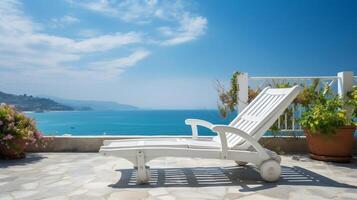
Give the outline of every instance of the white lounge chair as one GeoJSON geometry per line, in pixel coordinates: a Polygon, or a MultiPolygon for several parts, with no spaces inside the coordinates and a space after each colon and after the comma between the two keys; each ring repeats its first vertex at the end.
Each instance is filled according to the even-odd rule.
{"type": "Polygon", "coordinates": [[[295,86],[290,88],[276,89],[267,87],[228,125],[214,125],[207,121],[195,119],[187,119],[185,123],[192,126],[193,139],[178,139],[180,138],[166,139],[155,138],[147,139],[111,140],[104,141],[104,145],[100,149],[100,154],[121,157],[126,159],[132,163],[137,171],[137,183],[147,183],[150,178],[149,169],[145,164],[151,160],[160,157],[185,157],[234,160],[241,165],[248,163],[252,163],[258,166],[262,178],[269,182],[279,180],[281,173],[280,158],[277,154],[262,147],[258,141],[263,135],[273,124],[295,98],[301,90],[301,86],[295,86]],[[197,126],[202,126],[210,129],[219,135],[210,140],[206,140],[198,139],[197,126]]]}

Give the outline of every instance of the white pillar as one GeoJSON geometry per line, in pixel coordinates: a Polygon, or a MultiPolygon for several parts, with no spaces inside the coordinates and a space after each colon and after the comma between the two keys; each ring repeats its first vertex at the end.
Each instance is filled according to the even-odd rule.
{"type": "Polygon", "coordinates": [[[339,97],[345,98],[346,93],[352,90],[353,86],[353,72],[347,71],[349,72],[340,72],[337,74],[338,80],[338,94],[341,96],[339,97]]]}
{"type": "Polygon", "coordinates": [[[248,73],[241,73],[238,77],[238,83],[239,87],[238,96],[238,113],[240,113],[248,104],[248,73]]]}

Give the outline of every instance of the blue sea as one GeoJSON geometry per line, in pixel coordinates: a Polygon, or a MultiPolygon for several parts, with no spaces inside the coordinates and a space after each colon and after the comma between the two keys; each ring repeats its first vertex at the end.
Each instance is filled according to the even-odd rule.
{"type": "MultiPolygon", "coordinates": [[[[210,122],[214,124],[229,124],[229,122],[233,120],[236,115],[231,115],[224,119],[220,116],[217,110],[127,110],[123,111],[73,111],[45,112],[41,113],[29,112],[26,115],[35,119],[38,127],[45,135],[62,135],[85,136],[111,135],[136,136],[151,136],[160,135],[164,136],[187,135],[192,135],[191,131],[191,127],[185,124],[184,121],[189,118],[202,119],[210,122]]],[[[216,134],[206,128],[199,127],[199,136],[212,136],[216,134]]],[[[302,135],[302,132],[282,132],[281,135],[302,135]]],[[[265,135],[272,135],[272,133],[268,131],[265,135]]],[[[355,133],[355,137],[357,137],[357,130],[355,133]]]]}
{"type": "MultiPolygon", "coordinates": [[[[221,118],[217,110],[127,110],[123,111],[66,111],[54,112],[32,113],[25,113],[29,116],[32,117],[36,120],[38,128],[46,135],[61,135],[68,134],[77,136],[88,135],[157,135],[191,135],[191,128],[184,123],[185,119],[194,118],[206,120],[216,124],[228,124],[234,117],[233,115],[225,119],[221,118]]],[[[199,135],[216,135],[208,129],[200,127],[199,130],[199,135]]]]}

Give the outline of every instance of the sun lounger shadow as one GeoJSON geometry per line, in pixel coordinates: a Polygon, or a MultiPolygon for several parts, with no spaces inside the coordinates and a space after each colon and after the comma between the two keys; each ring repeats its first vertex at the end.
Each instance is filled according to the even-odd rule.
{"type": "Polygon", "coordinates": [[[117,183],[108,186],[114,188],[146,188],[169,187],[202,187],[225,186],[241,186],[240,192],[244,192],[261,190],[275,187],[279,185],[321,186],[326,187],[348,188],[357,189],[357,186],[341,183],[334,180],[311,171],[297,166],[292,167],[282,166],[282,174],[281,178],[278,182],[270,183],[264,181],[260,176],[259,172],[252,166],[241,167],[237,166],[230,167],[211,167],[189,168],[161,168],[151,169],[150,173],[151,178],[149,183],[140,185],[136,183],[136,170],[130,169],[116,170],[122,173],[120,179],[117,183]]]}
{"type": "Polygon", "coordinates": [[[247,192],[256,191],[273,187],[280,185],[304,186],[316,186],[325,187],[340,188],[353,189],[357,189],[357,186],[339,182],[333,179],[333,177],[327,177],[314,172],[304,168],[297,166],[292,167],[282,166],[282,174],[281,178],[278,182],[272,183],[267,183],[259,184],[252,182],[246,183],[248,182],[242,181],[239,185],[242,187],[241,192],[247,192]],[[255,186],[249,186],[253,184],[255,186]]]}

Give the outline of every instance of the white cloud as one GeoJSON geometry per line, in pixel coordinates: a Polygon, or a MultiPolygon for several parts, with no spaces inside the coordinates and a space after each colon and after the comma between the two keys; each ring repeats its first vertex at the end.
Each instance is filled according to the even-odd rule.
{"type": "Polygon", "coordinates": [[[92,68],[90,68],[94,70],[98,69],[102,70],[106,70],[109,72],[119,72],[125,69],[134,65],[141,60],[142,60],[148,56],[149,56],[150,52],[146,50],[142,49],[134,51],[132,54],[129,55],[129,56],[112,60],[101,61],[95,62],[92,63],[92,68]]]}
{"type": "Polygon", "coordinates": [[[150,55],[150,51],[143,49],[138,49],[126,56],[110,60],[97,61],[89,63],[85,70],[76,68],[45,68],[38,71],[40,75],[41,74],[52,76],[57,76],[60,74],[72,79],[76,79],[76,78],[81,80],[86,79],[95,80],[99,80],[101,81],[111,79],[117,77],[127,69],[132,67],[145,58],[150,55]]]}
{"type": "Polygon", "coordinates": [[[39,24],[34,23],[31,19],[24,17],[24,12],[23,14],[22,10],[18,8],[21,7],[21,4],[15,0],[4,0],[0,1],[0,31],[1,33],[5,32],[9,34],[15,34],[26,33],[31,32],[40,28],[39,24]]]}
{"type": "Polygon", "coordinates": [[[97,36],[101,34],[101,31],[97,29],[82,29],[78,32],[78,36],[84,37],[86,38],[93,37],[97,36]]]}
{"type": "Polygon", "coordinates": [[[26,68],[57,67],[61,67],[66,62],[75,61],[79,60],[83,57],[89,55],[90,53],[103,52],[116,48],[131,44],[137,43],[141,40],[139,34],[135,33],[128,33],[124,34],[118,33],[111,35],[106,35],[80,40],[75,40],[68,38],[38,33],[34,33],[12,36],[0,33],[1,40],[0,41],[0,67],[18,67],[20,68],[26,66],[26,68]]]}
{"type": "MultiPolygon", "coordinates": [[[[150,0],[119,1],[111,0],[72,2],[73,4],[120,20],[141,27],[144,22],[146,33],[136,31],[120,32],[106,32],[94,29],[79,29],[78,38],[47,33],[43,25],[38,23],[23,12],[22,4],[16,0],[0,0],[0,84],[1,90],[5,89],[10,92],[20,92],[55,95],[77,98],[118,98],[118,93],[124,101],[129,102],[136,98],[135,104],[151,107],[162,104],[162,99],[166,98],[171,99],[170,95],[183,96],[191,96],[200,92],[199,83],[195,90],[190,91],[192,84],[188,81],[184,83],[180,80],[172,81],[168,80],[147,84],[145,80],[139,80],[141,89],[132,94],[138,86],[129,81],[120,82],[126,78],[118,79],[122,73],[150,56],[151,50],[147,48],[157,45],[177,45],[197,39],[204,34],[207,27],[207,19],[188,11],[181,1],[177,0],[170,1],[150,0]],[[179,92],[172,92],[172,88],[179,88],[179,92]],[[158,37],[153,31],[160,31],[158,37]],[[146,99],[138,98],[147,95],[146,99]],[[156,20],[160,23],[150,23],[156,20]]],[[[79,19],[69,15],[52,21],[54,23],[68,25],[72,24],[81,25],[79,19]]],[[[179,102],[167,103],[164,107],[186,106],[190,101],[188,97],[183,101],[179,98],[179,102]]],[[[197,97],[197,102],[193,104],[201,105],[202,97],[197,97]]]]}
{"type": "Polygon", "coordinates": [[[59,20],[65,23],[66,23],[70,24],[79,22],[81,21],[77,18],[72,16],[67,15],[63,17],[59,20]]]}
{"type": "Polygon", "coordinates": [[[135,43],[139,43],[141,40],[140,34],[134,32],[130,32],[125,34],[118,33],[111,35],[103,35],[96,37],[90,38],[75,42],[72,47],[74,51],[83,52],[108,51],[106,50],[108,50],[122,46],[135,43]]]}
{"type": "Polygon", "coordinates": [[[170,4],[165,4],[161,3],[156,0],[124,0],[120,1],[98,0],[90,0],[82,2],[74,1],[68,1],[71,3],[92,11],[100,13],[108,16],[115,17],[127,22],[144,23],[151,21],[153,17],[164,18],[164,12],[170,13],[166,10],[171,8],[174,6],[167,6],[170,4]]]}
{"type": "MultiPolygon", "coordinates": [[[[166,23],[178,23],[177,27],[168,26],[157,28],[161,34],[163,38],[156,39],[146,34],[145,41],[140,33],[136,32],[101,34],[96,30],[84,29],[78,33],[89,37],[79,39],[53,35],[46,33],[41,25],[35,22],[28,16],[24,14],[21,3],[16,0],[2,0],[0,4],[0,68],[30,68],[63,67],[75,68],[72,63],[74,61],[80,61],[82,58],[94,53],[104,52],[130,45],[140,45],[154,41],[153,43],[164,45],[173,45],[180,44],[191,41],[204,34],[207,27],[207,19],[201,16],[197,16],[185,10],[185,6],[179,0],[167,1],[152,0],[114,1],[101,0],[99,1],[72,2],[73,4],[82,6],[88,9],[108,15],[119,17],[123,20],[128,21],[150,21],[154,19],[159,19],[166,23]]],[[[81,20],[67,14],[66,16],[52,20],[58,23],[77,23],[81,20]]],[[[144,58],[148,56],[149,52],[141,51],[136,56],[140,55],[144,58]]],[[[122,58],[118,58],[106,64],[112,63],[122,62],[122,58]]]]}
{"type": "Polygon", "coordinates": [[[69,1],[70,3],[79,5],[87,9],[94,11],[103,13],[109,15],[117,15],[118,13],[118,12],[115,8],[111,6],[109,1],[105,0],[101,0],[97,1],[86,1],[82,2],[74,1],[69,1]]]}
{"type": "Polygon", "coordinates": [[[52,18],[51,20],[53,29],[54,28],[62,28],[68,25],[75,24],[75,23],[79,23],[81,21],[77,18],[69,15],[66,15],[60,18],[52,18]]]}
{"type": "Polygon", "coordinates": [[[207,19],[202,16],[198,16],[188,11],[183,3],[179,0],[172,0],[168,1],[158,0],[125,0],[121,1],[97,0],[90,0],[85,2],[71,1],[70,2],[81,7],[101,14],[119,19],[126,22],[137,23],[149,23],[156,19],[166,23],[170,23],[170,26],[165,26],[157,28],[164,38],[155,39],[159,44],[166,45],[175,45],[185,43],[194,40],[203,35],[204,35],[207,28],[207,19]]]}
{"type": "Polygon", "coordinates": [[[167,45],[175,45],[187,42],[193,40],[202,35],[205,33],[207,26],[207,19],[203,17],[200,16],[196,17],[192,17],[187,14],[185,15],[184,15],[180,21],[180,25],[179,27],[175,29],[168,27],[160,27],[158,30],[165,36],[169,37],[169,39],[162,41],[162,43],[160,44],[167,45]]]}
{"type": "MultiPolygon", "coordinates": [[[[0,2],[0,69],[16,69],[29,70],[33,71],[35,69],[40,70],[48,68],[62,68],[67,67],[72,69],[76,68],[71,62],[80,60],[91,53],[103,52],[128,45],[141,42],[141,34],[133,32],[108,34],[84,39],[75,39],[43,33],[41,28],[27,16],[23,12],[20,3],[14,0],[8,0],[0,2]]],[[[85,68],[81,70],[87,70],[85,68]]]]}

